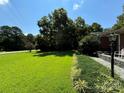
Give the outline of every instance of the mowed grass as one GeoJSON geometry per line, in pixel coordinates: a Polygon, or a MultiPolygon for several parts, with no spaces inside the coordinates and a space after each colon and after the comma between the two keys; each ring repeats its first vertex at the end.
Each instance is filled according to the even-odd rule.
{"type": "Polygon", "coordinates": [[[71,77],[71,68],[73,64],[72,58],[72,54],[74,53],[68,52],[50,52],[38,53],[32,52],[34,53],[20,53],[12,54],[0,55],[0,93],[75,93],[74,89],[73,88],[71,77]]]}
{"type": "Polygon", "coordinates": [[[80,77],[83,79],[84,79],[89,82],[92,83],[91,79],[92,81],[92,79],[96,79],[96,75],[94,75],[94,72],[98,72],[103,73],[107,75],[110,75],[110,70],[97,62],[93,60],[88,56],[82,55],[77,55],[78,65],[79,68],[82,69],[82,72],[80,77]]]}

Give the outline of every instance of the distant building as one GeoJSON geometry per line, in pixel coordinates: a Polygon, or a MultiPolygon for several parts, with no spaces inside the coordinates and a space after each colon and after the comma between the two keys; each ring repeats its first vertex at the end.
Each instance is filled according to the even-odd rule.
{"type": "Polygon", "coordinates": [[[119,36],[117,36],[116,51],[121,51],[124,47],[124,28],[120,28],[122,29],[115,30],[111,30],[103,32],[100,34],[101,48],[103,51],[109,51],[110,49],[110,44],[109,37],[111,33],[115,33],[119,36]]]}

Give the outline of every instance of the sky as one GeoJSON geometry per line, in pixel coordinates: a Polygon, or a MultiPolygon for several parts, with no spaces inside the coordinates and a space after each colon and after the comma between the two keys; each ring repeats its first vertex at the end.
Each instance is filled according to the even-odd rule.
{"type": "Polygon", "coordinates": [[[50,13],[54,11],[54,9],[61,8],[63,8],[67,10],[68,14],[68,16],[74,20],[79,16],[81,16],[84,20],[85,18],[86,23],[90,25],[94,22],[96,22],[102,25],[103,28],[109,28],[113,26],[116,22],[117,18],[122,12],[123,11],[122,7],[124,4],[124,0],[0,0],[0,26],[5,25],[13,26],[17,26],[22,29],[23,33],[26,34],[30,33],[35,34],[33,35],[39,34],[39,28],[37,25],[37,21],[40,20],[41,17],[46,16],[50,13]]]}

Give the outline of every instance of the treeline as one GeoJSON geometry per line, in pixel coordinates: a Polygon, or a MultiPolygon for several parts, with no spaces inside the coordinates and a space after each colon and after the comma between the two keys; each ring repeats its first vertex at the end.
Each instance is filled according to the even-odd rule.
{"type": "Polygon", "coordinates": [[[35,46],[35,40],[33,35],[32,34],[24,35],[21,29],[15,26],[12,27],[8,26],[1,26],[0,29],[0,50],[3,51],[14,51],[21,50],[25,50],[29,49],[30,50],[34,48],[35,46]]]}
{"type": "MultiPolygon", "coordinates": [[[[0,26],[0,50],[3,51],[23,50],[28,49],[28,50],[35,49],[39,49],[43,51],[65,50],[68,50],[77,49],[86,54],[90,55],[92,54],[100,49],[99,40],[100,40],[98,36],[100,31],[101,33],[103,30],[103,29],[100,24],[99,24],[95,22],[90,25],[85,22],[85,21],[82,17],[78,17],[74,20],[73,20],[70,18],[69,18],[66,10],[62,8],[58,8],[60,9],[56,9],[51,13],[47,15],[49,16],[44,16],[38,21],[37,25],[38,25],[40,29],[39,32],[41,33],[36,36],[31,35],[33,34],[24,35],[22,31],[19,27],[13,26],[14,27],[6,26],[0,26]]],[[[123,13],[119,16],[117,18],[117,22],[113,27],[108,29],[104,29],[104,31],[120,29],[120,28],[124,27],[124,10],[123,13]]]]}
{"type": "Polygon", "coordinates": [[[98,44],[97,33],[94,34],[96,35],[91,35],[91,33],[96,32],[102,32],[103,30],[103,29],[100,24],[96,23],[91,24],[93,25],[88,25],[82,17],[77,17],[76,20],[71,20],[73,19],[69,18],[66,10],[62,8],[58,8],[60,9],[55,9],[52,13],[47,16],[42,17],[38,22],[37,26],[38,25],[40,29],[40,34],[36,35],[38,36],[33,36],[32,34],[24,35],[21,29],[15,26],[14,27],[6,26],[1,26],[0,29],[0,50],[9,51],[22,50],[29,49],[27,50],[35,49],[39,49],[43,51],[67,50],[73,50],[71,49],[80,50],[81,52],[88,53],[93,53],[97,49],[98,51],[98,44]],[[93,50],[92,51],[92,52],[89,51],[93,50]],[[90,52],[87,52],[88,51],[90,52]]]}
{"type": "Polygon", "coordinates": [[[102,32],[103,30],[103,29],[100,24],[96,23],[94,23],[91,25],[86,24],[85,20],[83,18],[79,17],[78,16],[76,20],[71,20],[73,19],[69,18],[66,10],[62,8],[59,9],[55,9],[52,13],[47,16],[42,17],[38,22],[38,25],[40,29],[40,33],[37,37],[36,40],[37,44],[37,48],[41,49],[43,51],[60,50],[67,50],[78,49],[79,47],[79,42],[84,40],[81,40],[86,36],[93,32],[102,32]]]}

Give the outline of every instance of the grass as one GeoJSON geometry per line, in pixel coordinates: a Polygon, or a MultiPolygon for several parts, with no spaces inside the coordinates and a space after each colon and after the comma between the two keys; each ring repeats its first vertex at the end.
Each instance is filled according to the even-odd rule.
{"type": "Polygon", "coordinates": [[[72,59],[72,53],[70,52],[50,52],[38,53],[32,52],[34,53],[18,53],[12,54],[0,55],[0,93],[75,93],[75,92],[72,85],[72,81],[70,76],[71,68],[73,64],[72,59]]]}
{"type": "Polygon", "coordinates": [[[99,71],[97,72],[101,72],[105,74],[110,75],[110,73],[108,69],[102,65],[89,58],[88,56],[82,55],[77,55],[78,65],[78,67],[82,69],[81,75],[80,78],[82,78],[89,82],[92,81],[90,80],[97,77],[95,75],[94,77],[94,72],[99,71]]]}
{"type": "MultiPolygon", "coordinates": [[[[37,53],[34,51],[31,53],[18,53],[12,54],[0,55],[0,93],[76,93],[73,87],[71,77],[71,71],[73,64],[74,66],[73,60],[76,60],[72,58],[73,54],[74,53],[69,51],[67,52],[49,52],[37,53]]],[[[90,84],[92,85],[93,81],[94,80],[95,80],[97,76],[93,73],[97,71],[103,73],[109,76],[110,74],[110,70],[98,63],[91,59],[87,56],[83,55],[77,55],[77,60],[78,68],[82,69],[81,70],[80,79],[84,80],[90,84]]],[[[116,74],[116,78],[114,79],[118,79],[121,81],[116,74]]],[[[122,80],[122,84],[124,87],[124,83],[122,80]]]]}
{"type": "MultiPolygon", "coordinates": [[[[86,81],[87,83],[88,81],[88,83],[91,87],[94,81],[95,81],[97,77],[99,77],[100,74],[97,74],[97,75],[93,72],[99,72],[104,74],[108,76],[112,75],[110,74],[110,70],[105,67],[102,65],[91,59],[87,56],[83,55],[77,55],[78,64],[77,65],[78,70],[80,67],[81,70],[79,78],[86,81]]],[[[122,84],[123,89],[124,87],[124,81],[122,81],[116,74],[115,76],[115,80],[119,80],[122,84]]]]}

